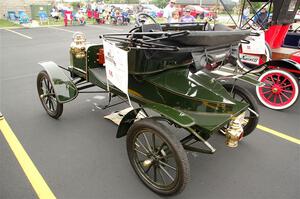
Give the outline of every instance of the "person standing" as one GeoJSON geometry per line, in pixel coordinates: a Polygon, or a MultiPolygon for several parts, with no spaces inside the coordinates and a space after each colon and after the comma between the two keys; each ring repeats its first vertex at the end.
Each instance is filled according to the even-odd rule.
{"type": "Polygon", "coordinates": [[[93,16],[95,20],[96,23],[99,24],[100,24],[100,14],[97,8],[94,12],[94,16],[93,16]]]}
{"type": "Polygon", "coordinates": [[[180,15],[179,16],[179,12],[180,11],[176,10],[172,12],[172,18],[170,22],[171,23],[179,23],[180,15]]]}
{"type": "Polygon", "coordinates": [[[172,17],[172,13],[175,11],[176,7],[175,9],[176,0],[170,0],[168,5],[165,7],[163,17],[168,21],[166,22],[171,23],[172,17]]]}
{"type": "Polygon", "coordinates": [[[55,7],[53,7],[50,13],[50,16],[57,21],[60,19],[58,11],[55,7]]]}
{"type": "Polygon", "coordinates": [[[249,6],[245,8],[243,12],[242,19],[243,23],[247,22],[248,19],[250,14],[250,10],[249,6]]]}
{"type": "Polygon", "coordinates": [[[195,18],[190,14],[191,10],[187,8],[186,7],[185,12],[184,17],[183,15],[180,19],[180,22],[186,23],[190,23],[195,22],[195,18]]]}
{"type": "Polygon", "coordinates": [[[75,17],[78,22],[78,24],[82,25],[83,23],[84,25],[85,21],[83,13],[82,14],[81,10],[77,10],[79,11],[75,14],[75,17]]]}
{"type": "Polygon", "coordinates": [[[97,9],[97,3],[96,2],[92,2],[91,6],[91,10],[94,11],[97,9]]]}
{"type": "Polygon", "coordinates": [[[264,29],[266,29],[268,24],[269,20],[268,21],[269,16],[268,12],[266,8],[262,8],[260,12],[255,16],[254,21],[255,22],[259,25],[258,26],[264,29]]]}

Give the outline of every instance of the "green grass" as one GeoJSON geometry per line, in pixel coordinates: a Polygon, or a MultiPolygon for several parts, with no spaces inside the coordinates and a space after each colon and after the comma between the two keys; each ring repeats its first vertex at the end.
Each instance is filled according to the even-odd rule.
{"type": "MultiPolygon", "coordinates": [[[[58,21],[54,19],[49,19],[49,25],[48,22],[43,22],[42,25],[39,21],[40,20],[35,20],[39,22],[39,25],[42,26],[53,25],[62,26],[64,25],[64,21],[63,19],[59,19],[58,21]]],[[[87,24],[95,24],[96,22],[92,19],[86,19],[88,18],[85,19],[87,24]]],[[[77,22],[72,22],[75,24],[77,24],[77,22]]],[[[71,22],[68,22],[68,26],[70,23],[71,22]]]]}
{"type": "Polygon", "coordinates": [[[41,24],[39,20],[37,20],[36,19],[37,23],[38,21],[40,26],[55,25],[64,25],[64,23],[63,19],[58,20],[50,19],[49,20],[49,25],[47,21],[46,21],[42,23],[41,24]]]}
{"type": "Polygon", "coordinates": [[[12,22],[4,19],[0,19],[0,28],[7,27],[20,27],[20,25],[12,22]]]}

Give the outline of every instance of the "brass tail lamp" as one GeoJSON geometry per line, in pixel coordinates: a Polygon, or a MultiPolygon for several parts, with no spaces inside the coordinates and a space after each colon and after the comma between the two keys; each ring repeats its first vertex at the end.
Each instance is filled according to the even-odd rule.
{"type": "Polygon", "coordinates": [[[229,126],[226,130],[226,145],[230,147],[237,147],[239,142],[243,136],[243,125],[245,116],[245,112],[243,112],[243,113],[236,117],[231,120],[229,126]]]}

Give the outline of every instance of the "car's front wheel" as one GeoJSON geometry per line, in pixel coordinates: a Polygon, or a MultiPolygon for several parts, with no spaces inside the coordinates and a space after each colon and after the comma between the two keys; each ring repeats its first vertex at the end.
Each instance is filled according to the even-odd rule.
{"type": "Polygon", "coordinates": [[[46,71],[42,71],[38,74],[37,79],[37,89],[40,100],[44,108],[48,114],[50,116],[53,118],[58,119],[61,115],[63,111],[63,104],[58,102],[58,101],[56,98],[56,96],[53,85],[47,72],[46,71]]]}
{"type": "Polygon", "coordinates": [[[153,118],[148,118],[135,122],[129,129],[127,137],[127,150],[130,162],[136,173],[145,185],[156,193],[164,195],[172,195],[180,193],[185,187],[189,178],[189,164],[187,155],[182,145],[178,140],[175,135],[171,133],[169,129],[163,124],[153,118]]]}

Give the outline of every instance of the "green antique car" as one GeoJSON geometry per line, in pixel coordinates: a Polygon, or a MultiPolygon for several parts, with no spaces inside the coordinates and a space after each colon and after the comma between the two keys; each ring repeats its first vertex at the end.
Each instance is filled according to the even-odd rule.
{"type": "MultiPolygon", "coordinates": [[[[130,162],[135,171],[144,184],[156,193],[164,195],[171,195],[179,193],[185,188],[189,178],[189,163],[185,150],[212,154],[217,150],[207,141],[214,133],[221,132],[226,135],[226,144],[231,147],[236,147],[241,139],[251,133],[257,125],[259,116],[255,99],[248,91],[237,85],[224,83],[222,77],[217,76],[209,71],[225,64],[236,64],[237,44],[251,33],[247,31],[220,31],[210,30],[207,23],[177,24],[158,24],[149,16],[145,14],[139,14],[137,22],[137,26],[128,33],[108,34],[100,36],[103,40],[103,44],[87,44],[83,33],[75,33],[70,49],[70,66],[65,68],[50,61],[39,63],[45,69],[38,74],[37,81],[37,88],[40,100],[44,108],[49,115],[56,119],[60,117],[63,111],[63,104],[76,98],[78,93],[91,92],[95,91],[84,90],[95,86],[101,89],[98,93],[109,93],[109,102],[112,97],[118,96],[128,102],[132,108],[122,118],[116,135],[117,139],[127,135],[127,151],[130,162]],[[183,129],[181,138],[171,130],[170,126],[183,129]],[[70,74],[70,78],[66,76],[63,70],[67,70],[70,74]],[[145,21],[150,20],[154,21],[148,25],[145,21]],[[135,102],[133,107],[131,101],[135,102]]],[[[243,76],[234,76],[233,78],[256,83],[255,81],[243,76]]],[[[111,107],[117,104],[108,104],[105,108],[111,107]]]]}

